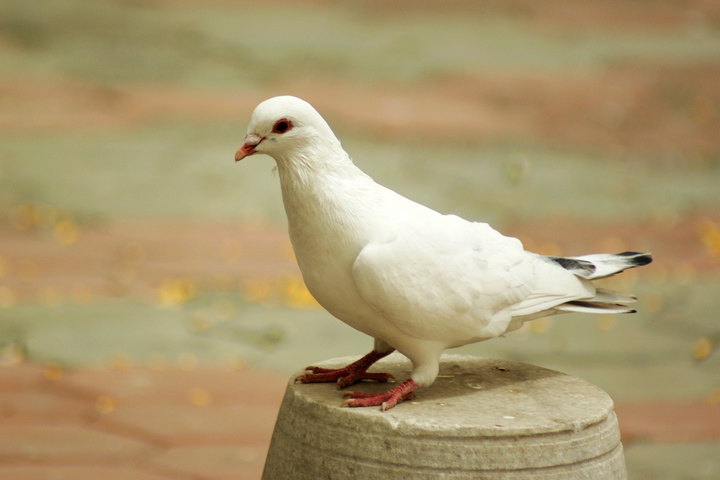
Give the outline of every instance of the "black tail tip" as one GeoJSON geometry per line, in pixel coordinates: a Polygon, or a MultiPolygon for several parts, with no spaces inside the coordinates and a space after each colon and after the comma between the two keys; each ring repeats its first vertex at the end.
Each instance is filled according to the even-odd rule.
{"type": "Polygon", "coordinates": [[[627,257],[628,263],[635,267],[643,266],[649,264],[653,261],[651,253],[629,252],[624,252],[617,255],[627,257]]]}

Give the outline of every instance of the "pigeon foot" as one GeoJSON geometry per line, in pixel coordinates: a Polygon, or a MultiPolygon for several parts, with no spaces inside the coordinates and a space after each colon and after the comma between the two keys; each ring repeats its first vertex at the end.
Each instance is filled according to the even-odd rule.
{"type": "Polygon", "coordinates": [[[348,392],[344,396],[349,398],[342,403],[341,406],[355,407],[380,406],[383,412],[393,407],[402,401],[410,399],[414,397],[414,390],[419,387],[411,378],[398,386],[391,389],[386,392],[378,393],[348,392]]]}
{"type": "Polygon", "coordinates": [[[362,380],[372,380],[380,382],[388,382],[395,379],[390,373],[375,373],[354,371],[347,367],[340,369],[327,369],[319,367],[310,366],[305,368],[313,373],[307,373],[300,376],[296,379],[303,383],[337,382],[339,388],[343,388],[362,380]]]}
{"type": "Polygon", "coordinates": [[[380,382],[389,382],[394,380],[394,376],[388,373],[370,372],[366,371],[371,365],[381,358],[389,354],[391,352],[382,352],[372,351],[357,361],[343,368],[337,369],[329,369],[321,367],[309,366],[304,369],[312,373],[304,373],[296,378],[296,382],[309,383],[337,382],[339,388],[343,388],[362,380],[372,380],[380,382]]]}

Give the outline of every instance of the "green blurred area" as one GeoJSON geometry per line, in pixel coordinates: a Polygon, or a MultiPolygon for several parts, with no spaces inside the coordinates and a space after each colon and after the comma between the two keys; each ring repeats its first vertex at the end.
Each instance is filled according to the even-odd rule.
{"type": "MultiPolygon", "coordinates": [[[[5,139],[2,143],[3,175],[1,180],[5,205],[27,202],[47,203],[71,210],[81,217],[113,219],[122,216],[237,219],[262,216],[277,224],[285,223],[277,178],[271,175],[272,159],[256,157],[233,166],[232,153],[241,140],[242,119],[235,124],[151,126],[140,132],[103,133],[89,137],[82,134],[5,139]]],[[[486,146],[391,144],[345,135],[338,133],[357,164],[378,181],[415,200],[443,212],[453,212],[473,220],[495,222],[513,218],[535,218],[544,216],[594,218],[601,220],[639,220],[667,211],[682,213],[717,206],[720,166],[689,163],[664,165],[638,159],[620,159],[602,154],[552,150],[530,143],[486,146]],[[526,168],[517,184],[509,169],[526,168]]]]}
{"type": "Polygon", "coordinates": [[[6,45],[1,73],[15,75],[26,72],[37,75],[86,79],[112,85],[134,82],[168,82],[200,88],[244,88],[289,76],[333,74],[356,80],[416,81],[437,75],[512,69],[562,71],[596,70],[613,63],[659,60],[677,62],[716,60],[720,54],[720,32],[716,29],[717,16],[705,15],[709,12],[678,8],[682,20],[678,28],[659,29],[641,24],[593,28],[537,24],[529,12],[483,8],[407,9],[394,2],[342,2],[330,5],[307,2],[189,2],[54,0],[6,0],[0,7],[0,30],[6,45]]]}
{"type": "MultiPolygon", "coordinates": [[[[237,4],[181,2],[171,6],[163,2],[22,1],[8,0],[0,4],[0,82],[72,85],[92,91],[111,107],[125,92],[140,88],[182,88],[186,94],[209,92],[242,92],[261,100],[267,91],[283,92],[297,78],[330,78],[353,85],[371,81],[402,85],[424,85],[438,78],[495,72],[573,74],[601,75],[609,66],[658,62],[673,64],[717,64],[720,57],[720,33],[711,18],[697,17],[676,28],[572,28],[536,24],[524,15],[446,10],[442,15],[405,9],[376,11],[377,3],[346,2],[329,7],[295,2],[260,7],[249,1],[237,4]]],[[[419,146],[405,138],[377,141],[372,134],[329,119],[357,163],[380,181],[442,211],[453,211],[472,219],[496,221],[504,215],[525,216],[559,215],[639,218],[655,211],[683,211],[717,205],[720,170],[717,152],[699,163],[694,152],[653,153],[547,146],[535,136],[447,144],[435,138],[419,146]],[[519,165],[529,165],[518,189],[511,170],[519,165]]],[[[81,128],[65,128],[58,132],[28,129],[0,132],[0,208],[24,202],[46,202],[87,217],[160,216],[242,218],[244,213],[267,216],[276,223],[284,221],[275,181],[262,171],[270,169],[269,160],[253,160],[233,169],[228,162],[240,142],[251,108],[211,120],[170,112],[166,116],[98,132],[81,128]]],[[[30,107],[43,114],[42,98],[30,107]]],[[[11,89],[3,103],[13,105],[11,89]]],[[[72,103],[66,113],[72,124],[72,103]]]]}
{"type": "MultiPolygon", "coordinates": [[[[489,75],[542,76],[550,82],[571,77],[603,82],[607,73],[618,69],[663,77],[658,65],[710,71],[707,92],[699,96],[679,79],[656,79],[664,108],[683,115],[701,100],[701,125],[667,122],[680,141],[670,150],[548,141],[536,132],[490,135],[465,139],[387,133],[369,123],[359,127],[335,112],[325,115],[357,164],[384,185],[433,208],[497,226],[562,218],[569,229],[575,223],[630,224],[668,218],[667,233],[698,212],[720,222],[720,97],[712,97],[714,73],[720,72],[720,12],[709,3],[687,8],[680,2],[660,2],[669,15],[653,22],[636,16],[616,24],[605,20],[573,22],[520,0],[504,8],[458,1],[443,9],[429,1],[411,10],[395,2],[245,2],[38,0],[3,0],[0,11],[0,232],[14,230],[13,214],[24,205],[50,205],[75,219],[81,231],[126,219],[192,222],[207,220],[242,224],[256,222],[283,227],[285,219],[271,159],[254,157],[234,166],[232,157],[243,136],[253,105],[272,94],[289,93],[300,84],[344,84],[344,92],[369,91],[387,85],[398,90],[432,88],[449,79],[489,75]],[[125,106],[129,93],[166,91],[177,95],[178,102],[197,97],[199,105],[185,110],[159,106],[151,116],[137,112],[143,105],[125,106]],[[202,113],[203,98],[242,97],[238,111],[202,113]],[[695,134],[694,127],[706,131],[702,148],[690,148],[681,139],[695,134]],[[88,112],[108,111],[106,124],[74,111],[89,100],[88,112]],[[91,92],[78,100],[62,98],[69,93],[91,92]]],[[[236,362],[288,372],[327,357],[366,353],[372,342],[321,311],[252,302],[240,293],[205,291],[170,309],[145,296],[95,296],[88,305],[21,299],[0,307],[0,340],[4,358],[17,349],[32,361],[51,362],[70,368],[118,363],[236,362]],[[218,310],[218,300],[233,305],[230,314],[218,310]]],[[[669,275],[641,275],[627,286],[640,296],[639,313],[603,323],[593,317],[569,315],[552,319],[548,325],[462,349],[467,352],[534,363],[577,375],[599,385],[617,400],[705,399],[720,389],[720,354],[698,356],[693,349],[703,338],[717,349],[720,326],[717,265],[682,276],[683,260],[655,258],[669,275]]],[[[633,479],[708,479],[720,476],[720,447],[716,444],[682,445],[682,457],[699,458],[683,472],[658,466],[670,454],[664,446],[644,445],[626,451],[633,479]]],[[[0,290],[15,266],[16,253],[3,246],[0,235],[0,290]]],[[[606,86],[631,103],[644,94],[621,83],[606,86]]],[[[500,90],[495,100],[500,110],[524,101],[500,90]]],[[[590,13],[604,2],[586,2],[590,13]]]]}

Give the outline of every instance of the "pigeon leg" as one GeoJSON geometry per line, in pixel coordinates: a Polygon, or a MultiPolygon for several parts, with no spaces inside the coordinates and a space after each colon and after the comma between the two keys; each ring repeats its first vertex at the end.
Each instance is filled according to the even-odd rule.
{"type": "Polygon", "coordinates": [[[305,368],[312,373],[306,373],[297,377],[296,380],[305,383],[337,382],[339,389],[353,384],[361,380],[373,380],[381,382],[387,382],[394,379],[393,375],[386,373],[370,373],[366,371],[370,366],[380,359],[388,355],[393,350],[382,352],[374,350],[362,358],[343,368],[337,369],[329,369],[320,367],[310,366],[305,368]]]}
{"type": "Polygon", "coordinates": [[[419,387],[411,378],[398,386],[391,389],[386,392],[376,393],[350,392],[343,395],[349,398],[342,403],[341,406],[355,407],[376,406],[381,406],[381,410],[384,411],[394,407],[396,404],[414,397],[414,390],[419,387]]]}

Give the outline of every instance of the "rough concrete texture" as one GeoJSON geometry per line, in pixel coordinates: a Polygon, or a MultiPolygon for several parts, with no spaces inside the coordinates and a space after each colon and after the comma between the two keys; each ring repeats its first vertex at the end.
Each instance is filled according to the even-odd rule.
{"type": "MultiPolygon", "coordinates": [[[[334,384],[289,384],[279,413],[262,480],[287,479],[362,479],[366,478],[421,479],[538,479],[626,479],[626,473],[618,425],[611,398],[598,387],[572,376],[531,365],[462,355],[444,355],[438,380],[431,387],[419,390],[415,400],[402,403],[387,412],[374,408],[340,408],[341,394],[334,384]]],[[[403,356],[393,355],[374,366],[373,370],[390,372],[400,381],[409,375],[411,365],[403,356]]],[[[387,385],[367,382],[349,388],[371,392],[387,389],[387,385]]],[[[343,366],[355,359],[349,357],[326,361],[323,366],[343,366]]]]}

